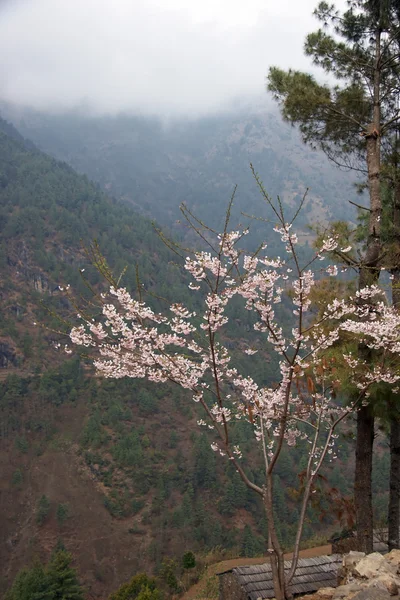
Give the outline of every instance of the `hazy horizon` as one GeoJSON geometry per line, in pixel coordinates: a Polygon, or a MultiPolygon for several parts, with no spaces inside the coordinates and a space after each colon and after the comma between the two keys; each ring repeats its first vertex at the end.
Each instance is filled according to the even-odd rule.
{"type": "Polygon", "coordinates": [[[7,60],[0,65],[0,98],[5,101],[42,110],[64,111],[76,108],[101,114],[130,113],[148,115],[195,117],[230,109],[258,97],[270,103],[265,88],[265,78],[270,65],[313,70],[310,61],[302,54],[305,35],[320,26],[312,14],[317,2],[313,0],[282,0],[278,3],[267,0],[205,0],[15,0],[4,0],[0,9],[0,51],[7,60]]]}

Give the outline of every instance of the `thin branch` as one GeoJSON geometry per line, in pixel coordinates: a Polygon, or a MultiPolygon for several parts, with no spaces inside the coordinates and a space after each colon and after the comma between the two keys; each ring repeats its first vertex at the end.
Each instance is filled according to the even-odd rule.
{"type": "Polygon", "coordinates": [[[348,201],[349,203],[355,206],[360,209],[367,211],[371,213],[372,212],[370,208],[368,207],[363,206],[353,201],[349,200],[348,201]]]}

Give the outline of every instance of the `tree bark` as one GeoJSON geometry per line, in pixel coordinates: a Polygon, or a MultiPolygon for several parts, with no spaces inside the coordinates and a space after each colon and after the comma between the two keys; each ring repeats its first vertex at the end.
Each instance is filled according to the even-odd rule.
{"type": "Polygon", "coordinates": [[[389,551],[395,548],[400,548],[400,537],[399,533],[400,527],[400,419],[398,414],[392,416],[390,427],[390,473],[389,496],[388,519],[388,541],[389,551]]]}
{"type": "MultiPolygon", "coordinates": [[[[381,165],[381,141],[380,137],[381,103],[380,95],[381,75],[381,36],[379,26],[376,33],[376,48],[374,66],[373,101],[373,119],[365,133],[366,141],[366,156],[370,205],[370,213],[367,244],[365,255],[359,274],[359,289],[376,284],[379,280],[380,268],[379,262],[381,251],[381,225],[382,207],[380,183],[381,165]]],[[[368,553],[373,552],[372,468],[373,445],[374,435],[374,419],[372,406],[362,406],[357,413],[357,430],[355,476],[355,503],[357,526],[358,550],[368,553]]],[[[359,350],[360,356],[367,362],[370,357],[370,352],[361,344],[359,350]]]]}
{"type": "Polygon", "coordinates": [[[372,483],[371,485],[374,430],[374,418],[372,410],[370,406],[362,406],[357,413],[356,463],[355,476],[355,488],[354,492],[357,527],[357,532],[358,550],[368,553],[373,552],[373,522],[372,499],[372,483]]]}
{"type": "Polygon", "coordinates": [[[290,592],[286,589],[285,580],[283,551],[276,533],[274,512],[273,509],[273,477],[269,472],[267,475],[267,483],[264,498],[264,505],[267,519],[268,529],[268,539],[270,547],[268,550],[270,557],[274,588],[274,592],[276,600],[285,600],[291,598],[290,592]]]}
{"type": "MultiPolygon", "coordinates": [[[[390,455],[390,470],[389,493],[388,516],[388,542],[389,550],[396,548],[400,548],[400,411],[397,407],[400,406],[400,398],[397,398],[397,406],[390,407],[389,415],[390,423],[390,433],[389,437],[390,455]]],[[[393,216],[393,251],[392,288],[392,305],[400,311],[400,181],[396,180],[394,183],[393,216]]],[[[396,172],[399,166],[396,163],[396,172]]]]}
{"type": "Polygon", "coordinates": [[[366,136],[366,146],[369,194],[370,198],[370,213],[366,253],[360,271],[360,288],[366,285],[371,285],[377,282],[379,275],[378,262],[380,257],[381,247],[381,225],[382,207],[380,183],[380,172],[381,168],[380,153],[380,142],[379,129],[372,123],[366,136]]]}
{"type": "MultiPolygon", "coordinates": [[[[372,406],[362,406],[357,413],[357,425],[355,475],[355,489],[354,493],[357,531],[358,550],[368,553],[373,552],[373,520],[372,497],[372,466],[374,431],[374,419],[372,406]]],[[[379,137],[375,133],[376,129],[371,125],[371,131],[367,137],[367,159],[370,200],[370,214],[367,246],[364,260],[359,272],[359,289],[376,284],[380,275],[379,263],[381,248],[381,211],[380,170],[380,146],[379,137]]],[[[371,351],[361,344],[359,350],[360,355],[367,363],[370,359],[371,351]]]]}

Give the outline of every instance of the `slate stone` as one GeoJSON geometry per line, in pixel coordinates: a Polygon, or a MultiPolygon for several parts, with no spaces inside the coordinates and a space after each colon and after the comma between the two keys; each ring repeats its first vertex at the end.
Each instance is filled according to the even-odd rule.
{"type": "Polygon", "coordinates": [[[386,590],[374,587],[370,587],[365,589],[364,589],[358,593],[354,596],[353,595],[353,600],[391,600],[391,597],[388,591],[386,590]]]}

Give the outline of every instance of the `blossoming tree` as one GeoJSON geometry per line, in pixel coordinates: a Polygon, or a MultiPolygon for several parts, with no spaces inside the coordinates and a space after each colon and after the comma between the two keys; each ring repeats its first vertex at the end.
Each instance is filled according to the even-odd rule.
{"type": "MultiPolygon", "coordinates": [[[[252,253],[240,250],[240,242],[247,231],[228,231],[228,220],[221,235],[209,230],[201,236],[209,248],[186,257],[184,266],[191,279],[188,287],[204,301],[203,313],[197,314],[179,303],[173,303],[165,314],[157,314],[141,300],[137,300],[124,288],[112,285],[107,294],[102,294],[102,313],[94,319],[80,316],[82,322],[70,331],[72,345],[86,347],[98,374],[107,378],[143,378],[155,382],[171,381],[185,389],[194,402],[202,406],[203,414],[197,425],[209,427],[213,434],[212,449],[232,463],[245,484],[263,499],[268,526],[267,552],[270,556],[276,599],[282,600],[291,596],[290,585],[295,572],[307,506],[324,459],[335,459],[334,446],[338,424],[363,403],[372,384],[382,381],[395,385],[400,376],[388,359],[400,352],[400,317],[386,305],[382,292],[376,287],[359,291],[354,299],[333,301],[318,318],[312,311],[311,300],[317,266],[339,244],[335,238],[328,238],[305,267],[300,264],[296,248],[298,240],[291,223],[286,223],[281,209],[273,207],[277,221],[275,229],[285,247],[284,258],[267,256],[265,243],[252,253]],[[298,522],[291,568],[286,570],[275,523],[273,478],[284,447],[295,448],[301,439],[301,448],[307,447],[307,465],[302,482],[298,522]],[[265,342],[278,356],[279,369],[275,383],[265,386],[239,371],[226,341],[229,305],[233,298],[241,298],[243,309],[254,314],[254,335],[259,353],[265,342]],[[358,393],[350,405],[342,405],[333,391],[340,385],[328,364],[325,353],[339,338],[342,331],[358,336],[369,347],[380,350],[374,363],[369,365],[350,353],[342,357],[353,370],[358,393]],[[254,443],[260,447],[263,458],[264,481],[261,486],[250,478],[242,458],[241,448],[232,442],[232,427],[234,422],[245,418],[251,425],[254,435],[254,443]],[[285,303],[291,303],[292,324],[279,322],[277,307],[285,294],[285,303]]],[[[325,269],[330,276],[336,276],[337,268],[330,266],[325,269]]],[[[250,356],[258,350],[249,346],[243,351],[250,356]]],[[[351,248],[340,248],[345,254],[351,248]]]]}

